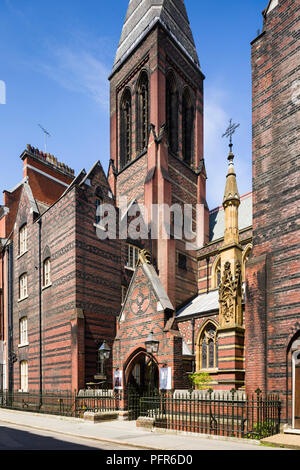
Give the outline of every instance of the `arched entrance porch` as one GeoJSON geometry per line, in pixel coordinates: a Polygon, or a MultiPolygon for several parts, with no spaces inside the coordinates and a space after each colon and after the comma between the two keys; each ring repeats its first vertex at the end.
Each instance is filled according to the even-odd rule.
{"type": "Polygon", "coordinates": [[[159,373],[158,364],[155,358],[144,350],[140,349],[134,353],[127,362],[125,369],[125,384],[127,389],[138,393],[139,394],[143,394],[148,393],[152,394],[158,391],[159,387],[159,373]]]}

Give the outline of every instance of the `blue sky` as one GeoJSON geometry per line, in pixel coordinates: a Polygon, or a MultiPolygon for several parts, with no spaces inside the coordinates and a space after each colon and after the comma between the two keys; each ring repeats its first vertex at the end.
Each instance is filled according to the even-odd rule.
{"type": "MultiPolygon", "coordinates": [[[[43,150],[44,138],[39,123],[51,133],[48,143],[48,151],[78,172],[83,167],[89,169],[99,158],[106,171],[109,159],[109,83],[107,79],[111,70],[129,0],[106,1],[102,0],[53,0],[49,2],[38,0],[0,0],[0,79],[6,83],[6,105],[0,104],[0,190],[10,189],[22,179],[22,167],[19,157],[28,143],[43,150]]],[[[211,209],[221,204],[224,191],[228,149],[226,140],[221,138],[231,117],[241,125],[234,139],[234,146],[240,194],[251,191],[251,51],[250,44],[262,26],[261,12],[267,5],[267,0],[217,0],[208,2],[200,0],[185,0],[202,70],[205,75],[205,155],[208,175],[207,190],[208,205],[211,209]]]]}

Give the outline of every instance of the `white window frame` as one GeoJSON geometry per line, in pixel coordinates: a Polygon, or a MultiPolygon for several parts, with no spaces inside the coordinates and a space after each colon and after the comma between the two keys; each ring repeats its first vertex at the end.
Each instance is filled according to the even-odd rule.
{"type": "Polygon", "coordinates": [[[96,196],[96,208],[95,225],[97,226],[101,226],[101,217],[98,213],[98,209],[103,205],[104,202],[102,197],[96,196]]]}
{"type": "Polygon", "coordinates": [[[27,273],[25,273],[21,275],[19,279],[19,301],[26,299],[28,296],[28,278],[27,273]]]}
{"type": "Polygon", "coordinates": [[[20,392],[27,393],[28,391],[28,361],[25,360],[20,362],[20,392]]]}
{"type": "Polygon", "coordinates": [[[25,224],[20,228],[19,233],[19,256],[21,256],[27,252],[28,250],[28,245],[27,228],[27,224],[25,224]]]}
{"type": "Polygon", "coordinates": [[[27,317],[24,317],[20,319],[19,324],[20,338],[20,342],[19,347],[25,346],[28,345],[28,322],[27,317]]]}
{"type": "Polygon", "coordinates": [[[140,251],[140,249],[134,245],[130,244],[127,244],[127,257],[126,268],[131,270],[135,270],[136,267],[138,262],[140,251]]]}
{"type": "Polygon", "coordinates": [[[45,288],[51,286],[51,260],[52,259],[48,258],[44,260],[43,265],[43,288],[45,288]]]}

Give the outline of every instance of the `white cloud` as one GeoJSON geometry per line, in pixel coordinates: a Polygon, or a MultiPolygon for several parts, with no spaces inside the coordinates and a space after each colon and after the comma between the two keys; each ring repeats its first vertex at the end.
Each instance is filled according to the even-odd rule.
{"type": "Polygon", "coordinates": [[[50,63],[43,64],[40,68],[48,77],[57,82],[66,89],[73,92],[85,94],[99,105],[103,110],[108,111],[109,101],[109,86],[108,82],[109,70],[107,66],[98,59],[95,58],[91,52],[83,49],[79,49],[73,50],[67,47],[55,47],[50,50],[50,63]]]}

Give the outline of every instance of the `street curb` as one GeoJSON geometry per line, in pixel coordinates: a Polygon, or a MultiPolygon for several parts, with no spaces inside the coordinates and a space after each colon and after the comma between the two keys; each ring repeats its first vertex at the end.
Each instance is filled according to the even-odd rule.
{"type": "Polygon", "coordinates": [[[291,444],[281,443],[268,441],[268,442],[261,441],[261,446],[266,447],[268,447],[273,448],[271,447],[283,448],[293,450],[300,450],[300,446],[291,444]]]}
{"type": "Polygon", "coordinates": [[[32,429],[63,435],[68,436],[74,437],[82,439],[97,441],[107,443],[122,445],[130,447],[135,447],[139,448],[143,450],[168,450],[167,448],[157,447],[143,445],[130,443],[126,441],[121,441],[110,439],[98,438],[100,437],[85,436],[68,432],[66,432],[50,429],[43,427],[35,426],[19,423],[3,420],[0,417],[0,423],[3,423],[22,427],[32,429]]]}

